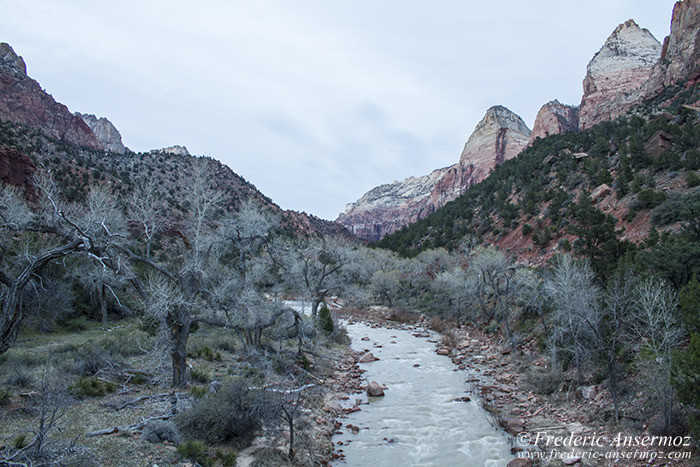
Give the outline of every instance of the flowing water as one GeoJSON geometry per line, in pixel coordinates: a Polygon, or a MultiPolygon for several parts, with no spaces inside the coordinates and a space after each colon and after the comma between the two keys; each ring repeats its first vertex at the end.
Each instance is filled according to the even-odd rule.
{"type": "MultiPolygon", "coordinates": [[[[507,436],[492,425],[487,414],[476,401],[464,402],[453,400],[466,395],[465,371],[455,371],[450,358],[435,354],[435,344],[427,339],[413,336],[415,332],[382,328],[372,328],[363,324],[352,324],[347,326],[354,350],[368,349],[381,360],[359,365],[368,371],[364,374],[368,381],[375,381],[388,387],[384,397],[369,398],[369,404],[360,406],[362,410],[351,414],[343,422],[343,434],[333,436],[333,442],[343,441],[341,448],[346,457],[344,461],[337,461],[333,465],[366,466],[504,466],[513,458],[507,436]],[[360,427],[360,431],[355,434],[345,427],[348,423],[360,427]],[[369,337],[370,341],[362,341],[362,337],[369,337]]],[[[361,396],[351,394],[351,401],[361,396]]]]}

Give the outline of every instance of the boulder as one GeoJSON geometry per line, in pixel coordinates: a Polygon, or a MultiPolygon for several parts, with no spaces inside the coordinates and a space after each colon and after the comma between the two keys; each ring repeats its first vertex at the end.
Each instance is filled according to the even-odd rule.
{"type": "Polygon", "coordinates": [[[518,458],[511,460],[507,465],[507,467],[531,467],[533,466],[533,462],[531,459],[527,458],[518,458]]]}
{"type": "Polygon", "coordinates": [[[365,354],[361,356],[358,362],[361,363],[367,363],[379,360],[378,358],[374,356],[371,352],[366,352],[365,354]]]}
{"type": "Polygon", "coordinates": [[[371,381],[367,386],[367,395],[369,396],[376,397],[380,397],[385,395],[381,385],[375,381],[371,381]]]}

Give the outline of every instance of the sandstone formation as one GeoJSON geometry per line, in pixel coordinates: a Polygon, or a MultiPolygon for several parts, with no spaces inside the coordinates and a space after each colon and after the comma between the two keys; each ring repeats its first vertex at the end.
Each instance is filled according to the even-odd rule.
{"type": "Polygon", "coordinates": [[[105,150],[108,151],[119,154],[125,154],[127,150],[123,144],[121,136],[116,127],[107,119],[103,117],[99,118],[92,114],[82,114],[76,111],[75,115],[81,118],[90,128],[99,142],[103,145],[105,150]]]}
{"type": "Polygon", "coordinates": [[[150,151],[150,153],[161,154],[172,154],[184,156],[189,156],[190,154],[186,147],[178,145],[171,146],[159,149],[154,149],[150,151]]]}
{"type": "Polygon", "coordinates": [[[665,38],[660,59],[653,69],[649,80],[644,89],[645,95],[654,96],[662,89],[677,82],[691,80],[697,82],[700,78],[700,0],[684,0],[676,3],[673,10],[670,35],[665,38]]]}
{"type": "Polygon", "coordinates": [[[579,128],[579,115],[578,108],[574,106],[564,105],[557,100],[553,100],[544,105],[539,111],[536,117],[532,132],[530,136],[529,145],[537,138],[543,138],[549,135],[562,134],[571,131],[577,131],[579,128]]]}
{"type": "Polygon", "coordinates": [[[52,138],[88,148],[101,150],[103,147],[87,124],[80,118],[70,113],[67,107],[55,101],[49,94],[44,91],[38,83],[27,75],[25,63],[7,43],[0,43],[0,120],[27,125],[36,128],[52,138]]]}
{"type": "Polygon", "coordinates": [[[425,217],[463,193],[466,188],[481,181],[499,164],[514,157],[527,145],[530,135],[530,131],[522,119],[503,106],[494,106],[489,109],[467,141],[457,164],[436,170],[429,174],[421,177],[412,177],[374,188],[361,197],[358,201],[347,205],[345,212],[340,215],[336,221],[344,226],[359,238],[374,241],[407,225],[425,217]]]}
{"type": "Polygon", "coordinates": [[[611,120],[623,114],[643,98],[642,88],[649,78],[654,67],[661,55],[662,46],[648,30],[640,28],[633,20],[629,20],[618,26],[599,51],[588,64],[586,77],[583,82],[584,93],[579,110],[580,129],[585,129],[603,121],[611,120]]]}
{"type": "Polygon", "coordinates": [[[30,196],[32,192],[31,178],[36,168],[31,159],[21,152],[13,148],[0,146],[0,181],[24,188],[30,196]]]}

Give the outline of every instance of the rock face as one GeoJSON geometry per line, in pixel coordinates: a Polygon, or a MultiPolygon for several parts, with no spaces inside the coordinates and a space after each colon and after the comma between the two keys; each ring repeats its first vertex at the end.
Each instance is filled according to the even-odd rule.
{"type": "Polygon", "coordinates": [[[684,0],[676,3],[673,10],[670,35],[665,38],[660,59],[654,68],[644,90],[646,95],[654,96],[662,89],[679,81],[700,80],[700,0],[684,0]]]}
{"type": "Polygon", "coordinates": [[[186,147],[178,145],[173,145],[173,146],[157,149],[151,150],[150,153],[163,153],[179,155],[184,156],[189,156],[190,154],[186,147]]]}
{"type": "Polygon", "coordinates": [[[436,170],[429,174],[421,177],[412,177],[377,187],[371,190],[354,203],[348,204],[344,213],[340,215],[336,221],[344,226],[359,238],[374,241],[407,225],[425,217],[463,193],[466,188],[481,181],[499,164],[514,157],[527,145],[531,132],[521,118],[503,106],[494,106],[489,109],[467,141],[457,164],[436,170]]]}
{"type": "Polygon", "coordinates": [[[449,168],[435,170],[431,174],[420,177],[411,177],[404,180],[378,186],[365,194],[357,201],[346,206],[345,212],[340,215],[336,221],[344,226],[359,238],[371,241],[378,240],[387,234],[395,231],[408,224],[428,215],[428,199],[433,190],[449,168]]]}
{"type": "Polygon", "coordinates": [[[107,119],[103,117],[99,118],[92,114],[82,114],[76,111],[75,115],[81,118],[90,128],[99,142],[103,145],[105,150],[108,151],[120,154],[126,154],[126,149],[122,142],[122,139],[120,134],[116,127],[107,119]]]}
{"type": "Polygon", "coordinates": [[[655,65],[661,56],[662,44],[646,29],[642,29],[633,20],[629,20],[618,26],[599,51],[588,64],[586,77],[583,82],[584,93],[579,110],[580,128],[585,129],[603,121],[611,120],[621,115],[644,97],[642,90],[643,86],[648,80],[655,65]]]}
{"type": "Polygon", "coordinates": [[[549,135],[562,134],[569,131],[577,131],[579,128],[579,113],[577,107],[562,104],[557,100],[549,102],[542,107],[537,114],[529,142],[530,145],[538,137],[543,138],[549,135]]]}
{"type": "Polygon", "coordinates": [[[16,149],[0,146],[0,180],[6,183],[25,188],[30,196],[32,192],[31,178],[36,168],[31,159],[21,152],[16,149]]]}
{"type": "Polygon", "coordinates": [[[103,147],[86,123],[80,118],[70,113],[67,107],[55,101],[50,95],[46,93],[36,81],[27,76],[25,63],[7,43],[0,43],[0,120],[27,125],[36,128],[52,138],[88,148],[101,150],[103,147]]]}

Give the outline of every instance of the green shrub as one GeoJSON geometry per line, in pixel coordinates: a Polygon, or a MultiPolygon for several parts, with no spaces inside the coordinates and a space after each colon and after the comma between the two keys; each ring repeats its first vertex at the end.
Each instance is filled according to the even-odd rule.
{"type": "Polygon", "coordinates": [[[66,329],[72,332],[79,332],[87,330],[89,326],[87,320],[85,316],[79,316],[71,319],[66,322],[66,329]]]}
{"type": "Polygon", "coordinates": [[[22,449],[29,445],[28,441],[27,436],[26,434],[18,434],[12,441],[12,447],[15,449],[22,449]]]}
{"type": "Polygon", "coordinates": [[[334,329],[334,325],[333,320],[328,307],[324,301],[321,306],[318,315],[318,325],[320,329],[328,334],[332,333],[334,329]]]}
{"type": "Polygon", "coordinates": [[[522,234],[525,236],[529,235],[532,231],[533,229],[531,225],[526,223],[522,227],[522,234]]]}
{"type": "Polygon", "coordinates": [[[639,192],[637,195],[637,202],[635,207],[639,209],[650,209],[654,208],[662,203],[666,200],[666,194],[662,192],[658,192],[650,188],[639,192]]]}
{"type": "Polygon", "coordinates": [[[700,176],[691,171],[689,171],[688,173],[687,171],[685,178],[686,184],[688,188],[693,188],[699,186],[700,186],[700,176]]]}
{"type": "Polygon", "coordinates": [[[190,393],[194,396],[198,398],[202,398],[207,393],[207,389],[205,387],[199,386],[192,386],[190,390],[190,393]]]}
{"type": "Polygon", "coordinates": [[[242,378],[227,381],[216,393],[209,393],[204,397],[191,409],[178,415],[175,421],[185,436],[191,439],[200,439],[208,443],[217,443],[229,441],[244,443],[253,438],[263,422],[269,419],[274,413],[274,407],[269,395],[264,391],[250,388],[250,382],[242,378]]]}
{"type": "Polygon", "coordinates": [[[69,391],[73,394],[80,397],[99,397],[115,391],[118,387],[116,385],[110,382],[100,380],[96,377],[92,376],[93,377],[80,377],[75,383],[69,387],[69,391]]]}
{"type": "Polygon", "coordinates": [[[2,389],[0,389],[0,406],[4,406],[9,404],[10,402],[11,393],[9,391],[2,389]]]}
{"type": "Polygon", "coordinates": [[[180,444],[177,449],[178,454],[203,466],[212,466],[215,461],[211,456],[207,447],[203,442],[195,440],[187,441],[180,444]]]}
{"type": "Polygon", "coordinates": [[[216,449],[216,456],[223,466],[227,467],[236,465],[236,461],[237,457],[235,452],[226,452],[216,449]]]}
{"type": "Polygon", "coordinates": [[[209,383],[211,381],[211,377],[209,373],[205,370],[200,368],[193,368],[191,371],[191,377],[194,381],[205,384],[209,383]]]}

